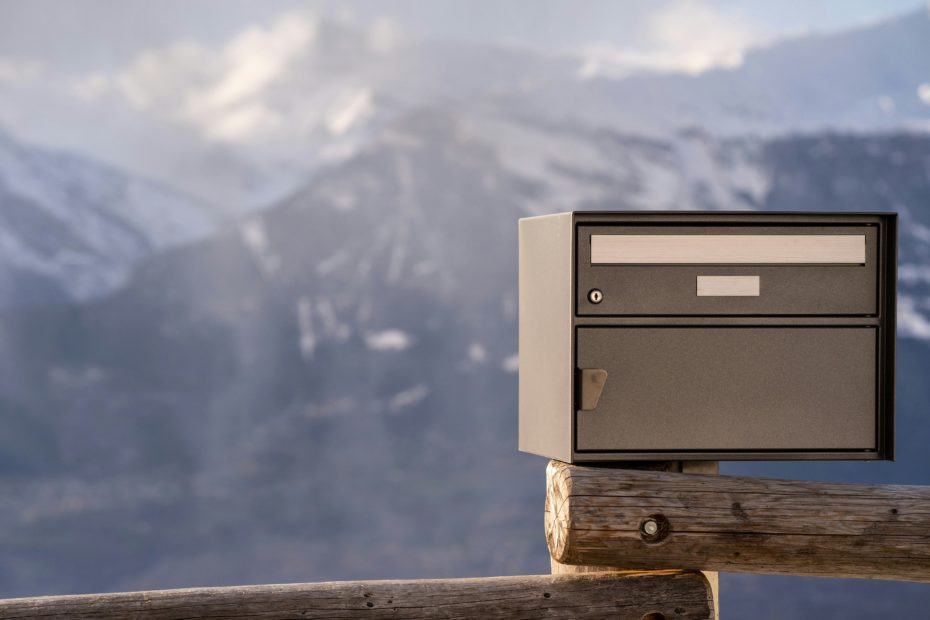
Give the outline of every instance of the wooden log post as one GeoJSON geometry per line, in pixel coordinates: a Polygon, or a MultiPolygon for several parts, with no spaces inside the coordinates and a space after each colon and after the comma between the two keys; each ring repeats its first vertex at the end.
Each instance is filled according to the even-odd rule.
{"type": "MultiPolygon", "coordinates": [[[[659,462],[621,462],[612,466],[628,469],[668,472],[695,473],[709,475],[716,475],[719,471],[719,461],[661,461],[659,462]]],[[[622,565],[622,558],[618,558],[609,566],[601,566],[570,564],[563,564],[550,555],[551,570],[552,574],[584,574],[609,571],[623,571],[631,569],[622,565]]],[[[715,613],[715,618],[719,618],[719,576],[717,571],[702,571],[710,584],[715,613]]],[[[546,514],[550,512],[549,503],[550,497],[557,497],[559,492],[548,489],[546,500],[546,514]]],[[[547,489],[552,479],[547,468],[547,489]]],[[[548,518],[547,516],[547,540],[549,535],[548,518]]]]}
{"type": "Polygon", "coordinates": [[[887,579],[930,582],[930,487],[841,484],[723,476],[711,476],[597,467],[581,467],[553,461],[548,466],[546,529],[551,556],[560,563],[653,569],[670,568],[778,574],[887,579]]]}
{"type": "Polygon", "coordinates": [[[671,618],[692,620],[712,618],[713,610],[708,583],[699,572],[667,571],[660,573],[601,574],[577,576],[527,576],[462,579],[398,581],[368,581],[186,589],[110,594],[57,596],[0,600],[0,619],[40,617],[44,619],[105,619],[174,620],[198,618],[249,619],[368,618],[526,618],[531,617],[630,620],[671,618]]]}

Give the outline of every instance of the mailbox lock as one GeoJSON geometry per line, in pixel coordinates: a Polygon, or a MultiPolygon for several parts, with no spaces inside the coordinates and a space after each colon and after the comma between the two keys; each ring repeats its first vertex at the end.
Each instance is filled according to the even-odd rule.
{"type": "Polygon", "coordinates": [[[589,291],[588,296],[589,301],[594,304],[599,304],[603,298],[603,294],[601,290],[595,288],[589,291]]]}

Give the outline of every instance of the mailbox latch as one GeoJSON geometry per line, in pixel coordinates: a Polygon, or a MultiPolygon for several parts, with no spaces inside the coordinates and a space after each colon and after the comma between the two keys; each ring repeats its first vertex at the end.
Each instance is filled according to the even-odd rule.
{"type": "Polygon", "coordinates": [[[596,409],[608,376],[607,370],[595,368],[593,369],[580,369],[579,376],[579,386],[580,410],[584,411],[588,411],[596,409]]]}

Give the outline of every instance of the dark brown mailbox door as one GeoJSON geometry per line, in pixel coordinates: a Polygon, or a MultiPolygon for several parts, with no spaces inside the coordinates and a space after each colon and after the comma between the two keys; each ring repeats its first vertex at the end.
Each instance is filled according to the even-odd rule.
{"type": "MultiPolygon", "coordinates": [[[[591,410],[576,410],[576,451],[584,452],[707,450],[770,451],[786,450],[849,451],[876,449],[876,361],[877,331],[874,327],[626,327],[578,327],[576,358],[578,368],[606,370],[599,396],[580,393],[588,388],[579,380],[576,409],[585,401],[591,410]]],[[[603,378],[603,373],[588,373],[592,377],[603,378]]]]}

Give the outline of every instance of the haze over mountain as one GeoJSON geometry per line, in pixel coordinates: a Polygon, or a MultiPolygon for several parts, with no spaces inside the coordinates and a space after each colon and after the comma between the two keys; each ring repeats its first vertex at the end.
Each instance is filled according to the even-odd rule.
{"type": "Polygon", "coordinates": [[[214,215],[207,206],[164,185],[137,178],[77,155],[22,145],[5,133],[0,133],[0,305],[87,299],[110,292],[126,282],[135,263],[152,253],[208,236],[214,229],[214,215]]]}
{"type": "Polygon", "coordinates": [[[288,12],[265,24],[246,29],[222,43],[176,42],[146,51],[110,71],[60,77],[27,64],[10,66],[10,79],[0,79],[0,118],[22,140],[76,150],[123,169],[168,183],[221,208],[226,213],[268,206],[301,185],[316,171],[344,160],[366,144],[376,128],[418,107],[445,104],[478,105],[482,102],[551,120],[663,137],[682,128],[698,127],[713,133],[762,135],[821,130],[928,129],[930,113],[930,9],[923,9],[852,31],[791,38],[733,57],[730,65],[697,73],[635,73],[635,66],[601,53],[550,53],[512,46],[485,46],[415,38],[386,19],[365,25],[300,11],[288,12]]]}
{"type": "Polygon", "coordinates": [[[863,131],[897,129],[930,130],[930,6],[917,11],[847,32],[798,37],[776,42],[767,47],[748,51],[735,66],[710,70],[697,74],[640,74],[611,80],[609,67],[588,66],[589,79],[576,82],[572,87],[557,83],[543,86],[517,98],[521,107],[534,106],[556,117],[582,118],[596,124],[636,132],[663,133],[685,127],[698,127],[722,135],[777,135],[789,132],[830,130],[863,131]]]}
{"type": "MultiPolygon", "coordinates": [[[[131,143],[68,155],[0,137],[0,255],[16,277],[0,294],[0,500],[0,596],[236,583],[549,572],[541,523],[544,459],[516,452],[516,221],[521,216],[573,209],[725,209],[900,212],[901,222],[897,463],[727,463],[725,472],[927,485],[930,390],[923,378],[930,352],[930,137],[916,129],[930,107],[902,103],[930,76],[924,55],[905,68],[905,59],[930,45],[925,11],[852,33],[793,40],[748,55],[739,67],[693,75],[643,75],[617,79],[581,74],[578,59],[401,38],[374,44],[377,36],[292,16],[223,47],[222,57],[274,40],[295,54],[255,90],[237,90],[236,71],[216,72],[205,50],[175,49],[177,68],[140,86],[172,85],[183,59],[200,58],[210,70],[196,79],[207,113],[188,118],[154,95],[132,120],[170,128],[152,160],[128,158],[131,143]],[[128,167],[136,171],[191,144],[193,159],[161,160],[158,176],[206,196],[240,192],[278,198],[235,219],[186,195],[94,162],[126,150],[128,167]],[[206,140],[209,129],[241,132],[235,140],[206,140]],[[209,165],[178,171],[207,151],[209,165]],[[234,185],[211,190],[224,177],[234,185]]],[[[724,576],[724,613],[760,617],[759,600],[788,601],[803,613],[821,608],[818,592],[842,588],[829,613],[846,618],[924,613],[929,592],[908,585],[724,576]]],[[[115,106],[126,83],[103,81],[87,105],[115,106]]],[[[141,77],[173,67],[157,55],[142,61],[141,77]]]]}
{"type": "Polygon", "coordinates": [[[388,22],[378,22],[364,29],[306,12],[288,12],[261,26],[246,29],[221,45],[211,46],[183,41],[144,52],[113,72],[74,77],[52,88],[38,75],[0,82],[0,117],[22,137],[34,142],[66,147],[172,185],[232,212],[269,205],[303,183],[307,175],[324,166],[339,162],[364,144],[372,129],[418,106],[459,99],[472,99],[539,80],[571,76],[575,63],[528,51],[503,47],[483,48],[446,42],[412,40],[388,22]]]}

